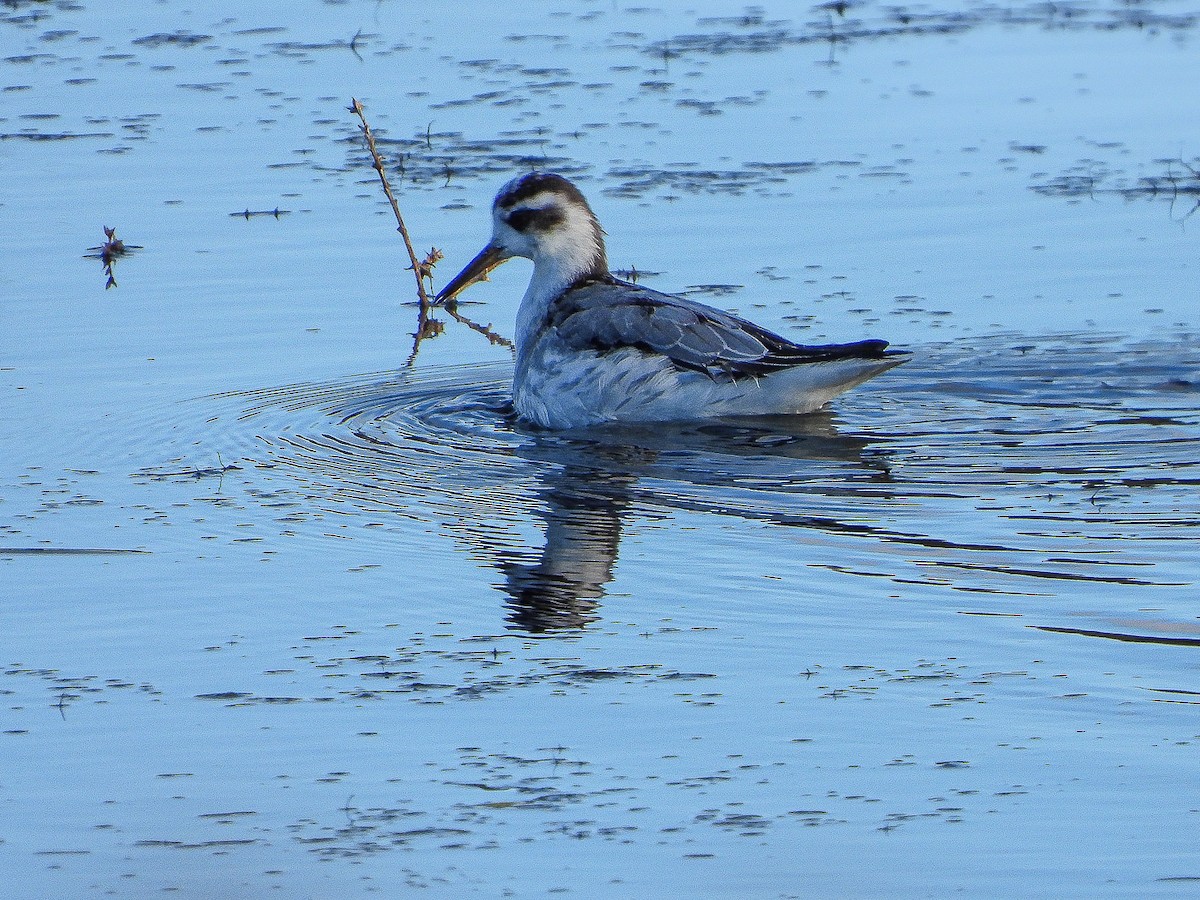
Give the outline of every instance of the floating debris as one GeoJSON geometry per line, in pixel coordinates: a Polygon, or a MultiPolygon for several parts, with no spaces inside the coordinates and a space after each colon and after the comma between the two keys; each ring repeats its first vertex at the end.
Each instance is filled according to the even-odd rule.
{"type": "Polygon", "coordinates": [[[1104,195],[1116,195],[1128,200],[1139,199],[1162,199],[1173,203],[1182,198],[1194,198],[1196,202],[1184,217],[1189,216],[1200,206],[1200,156],[1190,162],[1183,160],[1155,160],[1166,169],[1162,174],[1139,177],[1130,184],[1126,174],[1109,169],[1094,161],[1084,161],[1062,174],[1031,186],[1032,190],[1041,195],[1074,199],[1104,195]]]}
{"type": "Polygon", "coordinates": [[[98,259],[103,263],[106,278],[105,290],[117,286],[114,274],[114,268],[116,260],[143,248],[137,245],[127,245],[117,237],[115,228],[104,226],[103,229],[107,239],[104,244],[94,247],[88,248],[89,252],[83,258],[98,259]]]}
{"type": "Polygon", "coordinates": [[[272,210],[251,210],[248,208],[240,212],[233,212],[229,213],[230,217],[243,218],[247,220],[258,217],[271,217],[278,219],[285,215],[291,214],[291,210],[281,209],[277,207],[272,210]]]}
{"type": "Polygon", "coordinates": [[[132,40],[133,45],[151,48],[158,48],[166,46],[181,47],[190,47],[205,43],[212,40],[212,35],[198,34],[182,30],[171,33],[156,33],[132,40]]]}
{"type": "Polygon", "coordinates": [[[885,7],[875,15],[847,15],[866,5],[844,0],[832,0],[814,7],[818,17],[800,26],[784,20],[764,21],[761,15],[698,19],[697,26],[711,30],[679,35],[652,42],[643,49],[645,53],[658,59],[693,56],[775,52],[793,46],[828,44],[831,48],[865,41],[911,37],[961,34],[990,25],[1023,26],[1061,31],[1185,31],[1194,28],[1200,20],[1198,13],[1171,14],[1155,12],[1139,5],[1120,6],[1106,9],[1054,3],[1034,3],[1021,7],[990,5],[963,10],[913,9],[902,7],[885,7]]]}

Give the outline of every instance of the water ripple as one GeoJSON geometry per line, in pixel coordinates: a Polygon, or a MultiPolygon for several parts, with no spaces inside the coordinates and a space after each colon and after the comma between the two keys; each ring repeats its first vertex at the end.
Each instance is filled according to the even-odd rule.
{"type": "MultiPolygon", "coordinates": [[[[630,519],[669,520],[696,514],[802,529],[832,557],[852,552],[858,562],[814,561],[817,568],[966,591],[1015,596],[1055,594],[1061,584],[1170,587],[1191,584],[1195,574],[1179,554],[1198,539],[1196,493],[1200,469],[1194,450],[1199,421],[1194,393],[1200,353],[1190,339],[1137,345],[1088,336],[1060,336],[1031,345],[1000,334],[966,348],[956,344],[924,348],[915,361],[811,416],[549,433],[526,428],[511,413],[508,366],[466,366],[366,375],[202,398],[206,434],[192,446],[237,454],[242,471],[262,471],[275,489],[301,494],[300,504],[379,526],[381,515],[436,525],[503,573],[517,625],[531,631],[579,626],[591,620],[618,558],[623,524],[630,519]],[[544,536],[514,547],[513,533],[528,533],[533,521],[544,536]]],[[[142,478],[180,478],[202,467],[184,457],[142,470],[142,478]]]]}

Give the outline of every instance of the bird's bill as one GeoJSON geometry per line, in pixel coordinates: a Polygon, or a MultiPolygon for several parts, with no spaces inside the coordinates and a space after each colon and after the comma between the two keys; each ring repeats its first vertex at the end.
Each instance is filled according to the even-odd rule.
{"type": "Polygon", "coordinates": [[[489,273],[504,262],[511,258],[511,254],[496,245],[489,244],[465,266],[463,270],[450,281],[436,296],[436,301],[440,303],[451,301],[460,293],[472,284],[486,279],[489,273]]]}

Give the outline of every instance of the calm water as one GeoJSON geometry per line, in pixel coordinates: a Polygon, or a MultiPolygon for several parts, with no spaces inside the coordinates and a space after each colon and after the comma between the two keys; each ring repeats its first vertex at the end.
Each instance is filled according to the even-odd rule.
{"type": "MultiPolygon", "coordinates": [[[[440,14],[389,3],[235,4],[216,14],[179,4],[86,3],[6,3],[0,25],[0,582],[4,603],[0,719],[0,861],[7,897],[655,896],[1194,896],[1200,888],[1200,595],[1200,347],[1196,279],[1200,130],[1195,114],[1200,9],[1185,2],[1014,6],[668,8],[550,2],[440,14]],[[536,165],[575,177],[607,226],[611,260],[660,290],[687,291],[806,341],[886,337],[916,357],[813,417],[554,435],[525,429],[508,410],[509,352],[452,321],[412,357],[412,276],[350,112],[352,96],[366,104],[416,244],[442,248],[441,283],[487,239],[490,198],[501,182],[536,165]],[[133,250],[108,273],[90,254],[108,226],[133,250]]],[[[513,263],[467,295],[467,314],[509,335],[528,269],[513,263]]]]}

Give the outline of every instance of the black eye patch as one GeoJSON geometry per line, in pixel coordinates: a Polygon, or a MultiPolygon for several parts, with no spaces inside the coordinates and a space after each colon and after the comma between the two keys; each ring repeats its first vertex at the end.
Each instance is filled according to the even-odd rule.
{"type": "Polygon", "coordinates": [[[551,206],[542,208],[524,208],[516,210],[505,217],[505,222],[516,231],[525,232],[532,230],[539,231],[549,231],[564,221],[565,216],[558,207],[551,206]]]}

